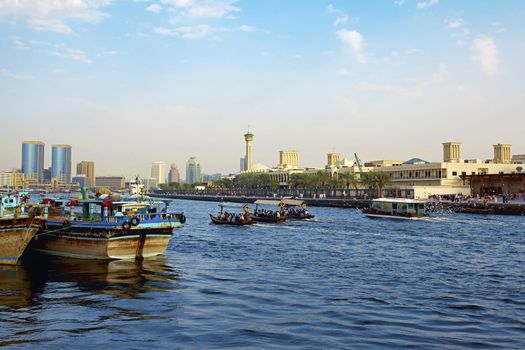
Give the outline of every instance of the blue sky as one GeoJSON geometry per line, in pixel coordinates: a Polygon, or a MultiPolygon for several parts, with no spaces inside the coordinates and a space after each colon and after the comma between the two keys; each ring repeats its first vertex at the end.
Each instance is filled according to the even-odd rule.
{"type": "Polygon", "coordinates": [[[254,160],[272,166],[278,162],[278,149],[298,149],[304,166],[324,166],[326,152],[337,151],[347,157],[356,152],[364,159],[407,159],[415,156],[430,160],[441,160],[441,141],[462,141],[463,158],[491,158],[493,143],[513,143],[513,153],[525,153],[524,127],[525,81],[523,36],[524,32],[525,2],[517,0],[471,1],[419,0],[333,1],[163,0],[150,1],[72,0],[9,0],[0,2],[0,96],[1,140],[0,169],[20,168],[21,140],[46,141],[46,161],[49,165],[51,143],[71,143],[74,161],[95,160],[98,175],[147,175],[152,161],[176,162],[181,169],[189,156],[198,156],[205,173],[236,171],[243,151],[243,134],[249,125],[255,135],[254,160]]]}

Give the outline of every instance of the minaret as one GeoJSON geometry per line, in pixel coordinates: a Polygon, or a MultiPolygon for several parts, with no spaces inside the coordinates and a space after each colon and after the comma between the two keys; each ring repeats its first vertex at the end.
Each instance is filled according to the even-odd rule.
{"type": "Polygon", "coordinates": [[[249,172],[253,169],[252,156],[252,148],[253,136],[254,136],[249,130],[244,136],[246,143],[245,167],[245,171],[249,172]]]}

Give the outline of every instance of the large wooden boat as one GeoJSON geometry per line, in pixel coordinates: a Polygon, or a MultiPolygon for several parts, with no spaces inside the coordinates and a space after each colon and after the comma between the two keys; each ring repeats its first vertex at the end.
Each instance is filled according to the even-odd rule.
{"type": "Polygon", "coordinates": [[[89,259],[126,259],[150,257],[164,253],[173,234],[173,229],[183,226],[185,219],[184,214],[168,212],[165,208],[161,208],[160,203],[114,202],[107,200],[81,200],[74,206],[65,207],[61,216],[50,216],[43,231],[30,247],[35,250],[46,254],[69,257],[89,259]],[[75,207],[81,207],[81,214],[75,211],[75,207]]]}
{"type": "Polygon", "coordinates": [[[494,214],[494,210],[490,208],[482,207],[459,207],[455,209],[455,211],[461,213],[476,214],[487,215],[494,214]]]}
{"type": "Polygon", "coordinates": [[[412,220],[421,219],[427,217],[425,205],[425,201],[399,198],[380,198],[372,200],[369,208],[363,209],[363,214],[370,218],[382,218],[397,219],[412,220]]]}
{"type": "Polygon", "coordinates": [[[18,195],[6,195],[0,197],[0,264],[12,265],[16,265],[30,242],[43,225],[44,221],[40,218],[36,217],[34,213],[27,214],[23,214],[23,210],[18,195]]]}

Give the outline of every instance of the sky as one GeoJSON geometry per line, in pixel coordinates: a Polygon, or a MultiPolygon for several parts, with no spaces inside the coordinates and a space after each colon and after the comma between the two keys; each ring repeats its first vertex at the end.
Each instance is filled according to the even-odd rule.
{"type": "Polygon", "coordinates": [[[254,135],[253,160],[274,167],[278,162],[278,150],[294,149],[300,151],[300,166],[323,167],[329,151],[351,158],[356,152],[362,160],[422,158],[431,161],[442,160],[442,142],[462,141],[462,158],[492,159],[492,144],[511,143],[513,154],[525,154],[525,53],[524,36],[525,1],[517,0],[331,0],[263,0],[0,0],[0,171],[21,167],[21,141],[38,140],[46,142],[46,167],[51,163],[51,144],[71,143],[74,163],[84,160],[96,161],[96,175],[149,176],[152,161],[176,163],[183,174],[189,156],[197,156],[204,173],[230,173],[238,171],[244,151],[243,134],[249,129],[254,135]]]}

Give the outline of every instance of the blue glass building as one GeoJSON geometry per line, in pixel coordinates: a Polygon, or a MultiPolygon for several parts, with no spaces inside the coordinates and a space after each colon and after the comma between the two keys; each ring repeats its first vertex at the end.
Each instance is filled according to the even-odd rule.
{"type": "Polygon", "coordinates": [[[58,178],[67,183],[71,183],[71,146],[63,144],[52,145],[52,157],[51,178],[58,178]]]}
{"type": "Polygon", "coordinates": [[[202,182],[201,168],[200,164],[197,160],[196,157],[189,157],[191,158],[187,161],[186,170],[186,183],[189,184],[199,183],[202,182]]]}
{"type": "Polygon", "coordinates": [[[43,182],[44,158],[44,143],[40,141],[22,141],[22,162],[21,167],[25,177],[27,179],[37,180],[38,184],[43,182]]]}

